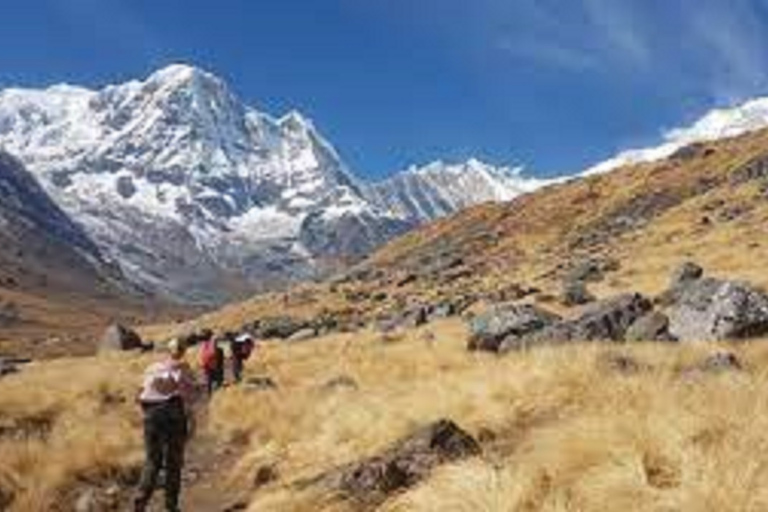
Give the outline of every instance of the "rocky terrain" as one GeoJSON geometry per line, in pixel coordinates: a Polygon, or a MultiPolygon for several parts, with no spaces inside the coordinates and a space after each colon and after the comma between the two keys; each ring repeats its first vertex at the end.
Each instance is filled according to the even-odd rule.
{"type": "MultiPolygon", "coordinates": [[[[573,179],[549,183],[508,202],[476,205],[412,230],[326,280],[260,294],[185,321],[111,327],[101,336],[99,356],[43,362],[4,358],[0,366],[0,510],[119,510],[128,504],[141,460],[141,418],[132,401],[142,371],[166,340],[180,336],[194,346],[205,328],[229,336],[248,331],[260,341],[241,385],[230,385],[200,405],[200,430],[189,446],[184,499],[187,510],[383,511],[760,510],[768,508],[768,474],[755,455],[767,442],[768,278],[761,263],[768,258],[768,139],[761,102],[752,102],[738,112],[712,113],[688,131],[676,131],[664,146],[620,156],[573,179]]],[[[374,209],[345,217],[344,234],[373,228],[376,210],[412,226],[465,206],[429,167],[400,177],[390,191],[371,191],[344,172],[345,208],[362,198],[374,209]],[[443,200],[410,201],[440,188],[443,200]]],[[[108,258],[72,223],[30,183],[16,161],[7,158],[12,168],[0,189],[43,205],[30,213],[17,205],[7,209],[44,246],[64,240],[69,255],[85,275],[116,278],[108,258]]],[[[307,211],[302,223],[316,223],[299,243],[330,259],[343,259],[362,242],[347,242],[324,223],[340,204],[307,211]]],[[[468,192],[489,191],[493,171],[470,161],[461,172],[482,176],[468,192]]]]}

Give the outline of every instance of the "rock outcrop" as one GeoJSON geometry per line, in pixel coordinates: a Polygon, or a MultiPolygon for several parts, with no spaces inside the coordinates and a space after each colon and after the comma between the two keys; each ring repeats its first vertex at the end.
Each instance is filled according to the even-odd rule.
{"type": "Polygon", "coordinates": [[[428,425],[405,437],[381,453],[322,475],[313,482],[338,491],[344,496],[357,502],[373,506],[384,501],[387,497],[400,490],[411,487],[426,478],[434,468],[442,464],[455,461],[480,454],[481,448],[476,440],[452,421],[444,419],[428,425]]]}
{"type": "Polygon", "coordinates": [[[469,350],[478,350],[496,352],[500,352],[507,339],[518,339],[551,326],[560,320],[559,316],[532,305],[523,305],[507,304],[498,306],[485,313],[478,316],[470,321],[470,338],[468,346],[469,350]]]}
{"type": "Polygon", "coordinates": [[[107,328],[102,337],[101,342],[99,347],[100,351],[122,351],[139,350],[144,349],[145,346],[140,336],[134,331],[120,324],[113,324],[107,328]]]}
{"type": "Polygon", "coordinates": [[[671,334],[682,341],[707,341],[744,339],[757,337],[768,334],[768,294],[745,283],[707,278],[701,278],[679,285],[673,294],[674,302],[668,312],[670,323],[669,329],[671,334]]]}

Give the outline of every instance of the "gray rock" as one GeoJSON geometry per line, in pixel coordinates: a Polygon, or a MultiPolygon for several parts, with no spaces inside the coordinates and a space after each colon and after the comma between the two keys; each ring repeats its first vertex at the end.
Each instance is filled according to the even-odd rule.
{"type": "Polygon", "coordinates": [[[562,304],[569,307],[583,305],[590,303],[595,301],[595,297],[588,291],[586,283],[582,281],[566,281],[563,285],[561,296],[561,300],[562,304]]]}
{"type": "Polygon", "coordinates": [[[304,341],[312,339],[317,337],[316,331],[312,328],[304,328],[294,333],[288,337],[288,341],[304,341]]]}
{"type": "Polygon", "coordinates": [[[139,350],[145,348],[141,338],[136,332],[120,324],[113,324],[107,328],[101,339],[100,348],[101,351],[120,351],[139,350]]]}
{"type": "Polygon", "coordinates": [[[413,486],[427,478],[432,471],[440,465],[480,454],[481,448],[475,439],[452,421],[443,419],[420,429],[399,441],[381,453],[322,475],[315,482],[340,491],[343,496],[363,504],[374,506],[381,503],[394,493],[413,486]]]}
{"type": "Polygon", "coordinates": [[[13,374],[19,372],[19,368],[17,364],[14,360],[7,358],[0,358],[0,377],[2,377],[13,374]]]}
{"type": "Polygon", "coordinates": [[[768,334],[768,295],[744,283],[711,279],[701,279],[684,286],[677,294],[674,305],[669,309],[670,329],[671,334],[682,341],[707,341],[752,338],[768,334]]]}
{"type": "Polygon", "coordinates": [[[288,339],[295,334],[309,327],[309,322],[291,317],[287,316],[266,317],[260,321],[256,330],[256,336],[265,339],[288,339]]]}
{"type": "Polygon", "coordinates": [[[699,369],[706,372],[715,373],[719,373],[727,371],[741,371],[743,367],[738,357],[734,354],[730,352],[718,352],[709,356],[699,365],[699,369]]]}
{"type": "Polygon", "coordinates": [[[625,341],[633,342],[650,341],[674,341],[675,339],[669,331],[669,318],[661,312],[653,311],[640,318],[631,325],[627,331],[625,337],[625,341]]]}
{"type": "Polygon", "coordinates": [[[613,259],[602,257],[593,257],[579,261],[572,265],[567,274],[565,280],[570,282],[579,281],[585,282],[589,281],[593,282],[600,281],[604,278],[606,273],[615,271],[619,269],[619,262],[613,259]]]}
{"type": "Polygon", "coordinates": [[[243,383],[243,387],[246,389],[258,391],[263,391],[274,390],[278,388],[277,384],[271,377],[267,376],[260,376],[258,377],[253,377],[246,379],[243,383]]]}
{"type": "Polygon", "coordinates": [[[82,492],[78,497],[75,502],[74,507],[75,512],[96,512],[98,504],[95,490],[89,488],[82,492]]]}
{"type": "Polygon", "coordinates": [[[553,325],[560,320],[559,316],[531,305],[524,305],[508,304],[494,307],[489,311],[477,316],[470,321],[470,337],[468,345],[468,350],[479,350],[497,352],[501,349],[502,343],[509,338],[518,338],[553,325]]]}
{"type": "Polygon", "coordinates": [[[505,340],[503,350],[522,349],[536,345],[550,343],[593,341],[623,341],[630,326],[652,309],[651,301],[639,294],[635,293],[622,295],[601,301],[586,308],[581,316],[575,319],[561,322],[545,329],[516,339],[505,340]]]}
{"type": "Polygon", "coordinates": [[[685,262],[675,269],[672,275],[670,285],[671,289],[686,285],[703,277],[704,271],[702,267],[695,263],[691,262],[685,262]]]}

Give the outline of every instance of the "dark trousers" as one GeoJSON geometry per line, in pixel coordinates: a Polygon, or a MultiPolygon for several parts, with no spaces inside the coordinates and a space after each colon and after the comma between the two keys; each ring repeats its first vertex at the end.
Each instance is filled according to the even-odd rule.
{"type": "Polygon", "coordinates": [[[144,438],[146,457],[139,488],[139,494],[136,500],[136,512],[143,512],[148,505],[156,487],[161,469],[165,469],[165,499],[167,511],[179,511],[179,498],[185,445],[187,437],[187,420],[182,399],[174,398],[168,401],[156,404],[143,404],[144,416],[144,438]]]}
{"type": "Polygon", "coordinates": [[[232,360],[232,367],[234,380],[237,382],[241,382],[244,365],[244,360],[237,356],[233,355],[232,360]]]}
{"type": "Polygon", "coordinates": [[[221,369],[205,370],[205,374],[207,390],[208,394],[210,395],[215,391],[222,387],[224,383],[224,371],[223,366],[221,369]]]}

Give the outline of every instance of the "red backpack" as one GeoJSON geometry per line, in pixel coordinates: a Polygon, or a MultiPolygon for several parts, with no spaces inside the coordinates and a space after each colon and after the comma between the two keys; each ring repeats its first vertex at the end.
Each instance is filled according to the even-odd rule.
{"type": "Polygon", "coordinates": [[[213,370],[216,366],[216,345],[215,340],[211,339],[204,342],[201,347],[199,357],[202,368],[206,370],[213,370]]]}

